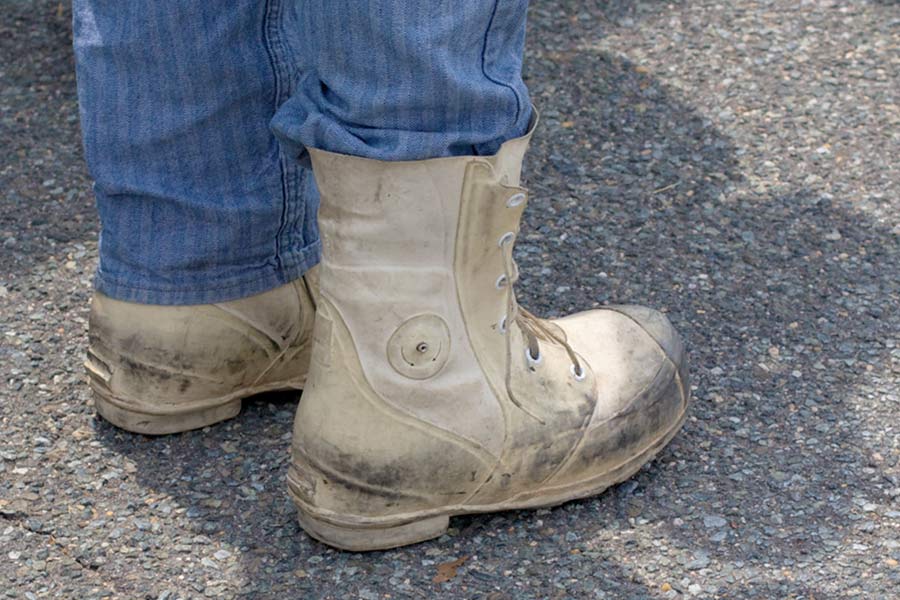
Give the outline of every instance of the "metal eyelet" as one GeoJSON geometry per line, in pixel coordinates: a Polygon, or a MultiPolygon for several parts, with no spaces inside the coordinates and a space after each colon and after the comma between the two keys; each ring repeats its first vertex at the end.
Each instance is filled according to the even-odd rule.
{"type": "Polygon", "coordinates": [[[506,333],[507,329],[507,317],[505,314],[500,320],[498,324],[498,329],[499,333],[504,334],[506,333]]]}
{"type": "Polygon", "coordinates": [[[507,208],[513,208],[519,206],[526,201],[526,195],[523,193],[517,193],[507,199],[506,204],[507,208]]]}
{"type": "Polygon", "coordinates": [[[542,361],[542,355],[539,349],[537,356],[532,356],[530,348],[526,346],[525,351],[526,359],[530,365],[539,365],[542,361]]]}
{"type": "Polygon", "coordinates": [[[576,372],[576,365],[573,363],[570,367],[570,371],[573,376],[577,381],[583,381],[586,377],[586,370],[580,365],[578,365],[578,369],[576,372]]]}
{"type": "Polygon", "coordinates": [[[515,233],[511,231],[505,233],[499,238],[498,242],[498,246],[502,248],[506,243],[511,243],[515,237],[515,233]]]}
{"type": "Polygon", "coordinates": [[[507,277],[505,274],[501,274],[497,279],[495,283],[495,287],[498,289],[501,289],[507,286],[507,277]]]}

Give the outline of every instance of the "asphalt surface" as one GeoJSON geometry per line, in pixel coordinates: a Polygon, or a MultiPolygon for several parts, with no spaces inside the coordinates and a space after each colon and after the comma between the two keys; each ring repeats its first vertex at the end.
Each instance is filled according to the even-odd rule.
{"type": "Polygon", "coordinates": [[[886,0],[536,1],[531,9],[527,78],[544,119],[526,168],[533,195],[518,250],[521,302],[535,312],[554,315],[613,301],[664,306],[691,348],[695,403],[681,435],[636,477],[597,498],[546,510],[454,519],[449,535],[417,546],[367,555],[337,552],[307,538],[295,522],[284,482],[295,397],[271,396],[246,403],[240,418],[206,430],[156,439],[120,432],[94,416],[81,371],[97,226],[79,143],[68,8],[55,2],[1,0],[0,10],[0,597],[21,598],[486,598],[711,598],[900,598],[900,191],[900,4],[886,0]]]}

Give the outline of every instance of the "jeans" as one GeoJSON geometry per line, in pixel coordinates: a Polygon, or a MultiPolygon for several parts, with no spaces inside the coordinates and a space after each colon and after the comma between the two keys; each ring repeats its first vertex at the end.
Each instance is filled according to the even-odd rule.
{"type": "Polygon", "coordinates": [[[138,2],[134,0],[74,0],[74,42],[83,139],[101,221],[100,260],[94,286],[115,299],[152,304],[202,304],[247,297],[292,281],[318,262],[320,250],[316,225],[317,191],[304,154],[307,147],[384,160],[408,160],[494,152],[503,141],[524,134],[532,111],[521,73],[527,0],[234,0],[138,2]]]}

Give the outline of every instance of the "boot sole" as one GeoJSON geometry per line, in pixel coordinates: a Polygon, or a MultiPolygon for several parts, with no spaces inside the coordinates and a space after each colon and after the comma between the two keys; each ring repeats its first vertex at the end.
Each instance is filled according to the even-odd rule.
{"type": "Polygon", "coordinates": [[[224,397],[196,401],[167,410],[141,402],[116,398],[91,381],[95,407],[98,414],[113,425],[130,432],[148,435],[163,435],[183,432],[208,426],[235,417],[240,413],[243,399],[262,393],[278,391],[301,390],[305,383],[305,378],[296,380],[252,387],[224,397]]]}
{"type": "Polygon", "coordinates": [[[602,474],[565,487],[537,492],[531,497],[488,505],[445,507],[437,514],[431,511],[392,516],[390,521],[349,523],[345,516],[333,514],[318,514],[298,497],[290,485],[289,492],[299,512],[298,519],[301,526],[312,537],[331,546],[350,551],[366,551],[383,550],[421,542],[441,536],[447,531],[451,516],[552,507],[571,501],[599,495],[609,487],[628,479],[655,456],[678,433],[688,413],[684,410],[675,424],[663,435],[637,455],[617,467],[602,474]]]}

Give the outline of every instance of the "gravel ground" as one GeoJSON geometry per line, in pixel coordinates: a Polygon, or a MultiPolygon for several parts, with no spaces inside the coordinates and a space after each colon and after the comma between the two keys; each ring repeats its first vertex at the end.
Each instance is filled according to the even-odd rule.
{"type": "Polygon", "coordinates": [[[534,195],[518,250],[523,304],[550,315],[616,300],[665,307],[691,347],[696,401],[682,434],[636,477],[601,496],[554,509],[454,519],[450,533],[434,542],[368,555],[336,552],[307,538],[297,525],[283,484],[295,397],[271,396],[247,403],[240,418],[203,431],[155,439],[124,433],[95,418],[81,375],[91,271],[96,257],[96,224],[78,139],[68,8],[55,2],[0,0],[0,191],[0,376],[0,595],[13,598],[483,598],[491,600],[529,598],[898,598],[900,586],[900,265],[900,4],[889,0],[536,1],[532,7],[526,75],[545,119],[527,166],[534,195]]]}

